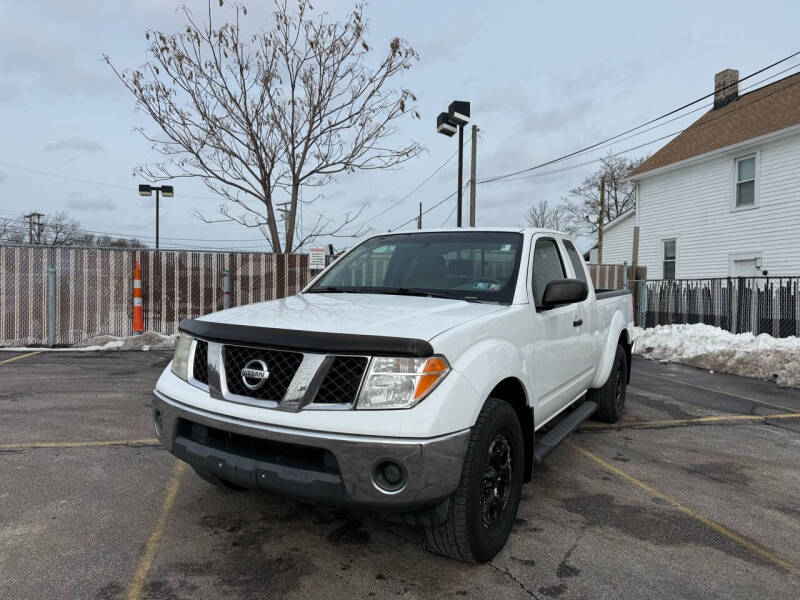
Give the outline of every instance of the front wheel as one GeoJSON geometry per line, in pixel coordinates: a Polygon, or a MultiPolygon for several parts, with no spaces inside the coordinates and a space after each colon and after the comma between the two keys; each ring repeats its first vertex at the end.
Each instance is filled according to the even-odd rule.
{"type": "Polygon", "coordinates": [[[442,525],[425,527],[429,548],[437,554],[472,563],[486,562],[496,555],[505,544],[511,532],[516,516],[520,498],[524,466],[524,448],[521,428],[514,409],[505,401],[490,397],[486,402],[470,435],[460,482],[450,498],[447,519],[442,525]]]}

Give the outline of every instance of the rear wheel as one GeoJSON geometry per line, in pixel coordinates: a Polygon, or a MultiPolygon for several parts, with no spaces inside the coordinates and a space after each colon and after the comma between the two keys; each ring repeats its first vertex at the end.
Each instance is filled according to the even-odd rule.
{"type": "Polygon", "coordinates": [[[609,423],[616,423],[622,415],[624,408],[627,383],[627,358],[623,346],[617,345],[615,357],[611,372],[606,383],[602,388],[591,390],[590,399],[598,403],[598,409],[592,417],[597,420],[609,423]]]}
{"type": "Polygon", "coordinates": [[[516,516],[520,497],[524,466],[524,449],[521,428],[514,409],[507,402],[494,398],[488,398],[471,433],[459,485],[450,498],[447,519],[442,525],[425,527],[429,548],[436,553],[462,561],[475,563],[489,561],[504,546],[511,532],[516,516]]]}

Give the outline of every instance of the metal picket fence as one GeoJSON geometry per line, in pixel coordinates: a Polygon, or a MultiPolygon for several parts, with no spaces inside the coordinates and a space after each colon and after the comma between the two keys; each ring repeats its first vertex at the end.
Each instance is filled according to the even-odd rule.
{"type": "Polygon", "coordinates": [[[634,293],[637,325],[648,327],[669,324],[703,323],[725,329],[734,333],[751,332],[755,334],[766,333],[775,337],[800,336],[800,277],[730,277],[724,278],[666,280],[630,280],[627,285],[634,293]]]}
{"type": "Polygon", "coordinates": [[[222,283],[225,270],[229,270],[230,306],[234,306],[293,295],[299,292],[311,278],[307,255],[283,255],[264,253],[165,251],[32,246],[0,246],[0,346],[37,345],[47,343],[48,267],[55,266],[56,330],[56,345],[69,345],[97,335],[127,336],[132,334],[132,293],[134,265],[138,260],[141,266],[145,329],[167,334],[174,334],[181,320],[186,317],[195,317],[224,308],[222,283]]]}

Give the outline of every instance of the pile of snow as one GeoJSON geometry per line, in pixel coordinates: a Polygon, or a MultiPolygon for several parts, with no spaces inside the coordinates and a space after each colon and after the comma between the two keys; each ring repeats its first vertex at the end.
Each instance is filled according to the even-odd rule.
{"type": "Polygon", "coordinates": [[[105,335],[96,336],[75,344],[70,348],[87,351],[106,350],[119,350],[123,351],[134,350],[157,350],[174,348],[177,338],[177,334],[169,336],[152,331],[148,331],[139,335],[124,337],[105,335]]]}
{"type": "Polygon", "coordinates": [[[106,351],[111,350],[124,351],[135,350],[146,351],[151,350],[174,349],[178,334],[168,336],[153,331],[149,331],[142,334],[125,337],[120,337],[108,335],[99,335],[77,343],[70,347],[57,348],[35,347],[1,347],[1,351],[40,351],[53,352],[76,351],[106,351]]]}
{"type": "Polygon", "coordinates": [[[719,328],[703,324],[665,325],[647,329],[635,328],[634,335],[636,342],[635,354],[654,360],[679,363],[709,370],[749,377],[775,380],[778,386],[800,388],[800,337],[775,338],[767,334],[754,335],[750,333],[734,334],[719,328]]]}

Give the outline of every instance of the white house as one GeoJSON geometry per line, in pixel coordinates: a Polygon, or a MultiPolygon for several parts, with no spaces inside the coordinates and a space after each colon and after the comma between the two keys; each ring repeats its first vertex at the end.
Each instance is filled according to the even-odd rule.
{"type": "Polygon", "coordinates": [[[768,275],[800,275],[800,73],[790,76],[742,95],[738,95],[738,71],[728,69],[716,75],[714,107],[631,173],[629,179],[637,186],[637,209],[624,214],[607,225],[604,232],[603,263],[637,262],[647,267],[647,279],[697,278],[768,275]],[[638,262],[633,257],[633,236],[636,225],[639,229],[638,262]]]}

